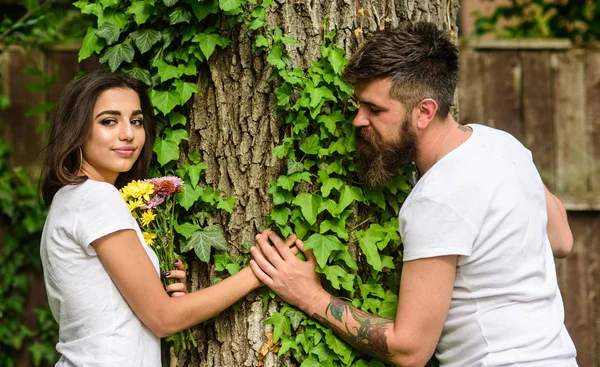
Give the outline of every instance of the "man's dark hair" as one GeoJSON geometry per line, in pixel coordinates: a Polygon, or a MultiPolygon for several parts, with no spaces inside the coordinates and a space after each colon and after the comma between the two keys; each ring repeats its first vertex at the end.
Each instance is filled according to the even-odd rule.
{"type": "Polygon", "coordinates": [[[52,121],[49,132],[49,142],[45,149],[44,162],[41,175],[40,186],[44,202],[46,206],[50,205],[54,196],[59,189],[66,185],[79,184],[85,181],[87,177],[78,175],[78,169],[81,165],[80,150],[90,133],[93,119],[93,110],[97,100],[102,93],[111,89],[128,88],[136,92],[140,100],[145,134],[145,142],[139,157],[130,170],[119,175],[116,184],[118,188],[131,180],[144,178],[152,158],[152,149],[156,134],[156,124],[154,119],[153,108],[147,92],[147,87],[142,83],[123,74],[103,72],[93,72],[69,83],[61,93],[52,121]]]}
{"type": "Polygon", "coordinates": [[[452,104],[458,79],[459,64],[458,57],[458,48],[451,40],[447,32],[439,29],[433,23],[419,22],[413,23],[407,22],[394,29],[383,30],[376,33],[353,55],[343,74],[343,78],[353,85],[358,85],[379,79],[391,79],[393,83],[390,95],[406,105],[408,109],[414,108],[418,102],[425,98],[432,98],[438,103],[437,115],[443,118],[447,117],[452,104]]]}

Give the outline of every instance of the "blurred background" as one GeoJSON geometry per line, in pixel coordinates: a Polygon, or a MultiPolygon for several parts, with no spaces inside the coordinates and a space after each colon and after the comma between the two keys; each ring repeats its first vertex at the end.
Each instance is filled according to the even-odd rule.
{"type": "MultiPolygon", "coordinates": [[[[531,150],[545,184],[561,198],[567,209],[575,240],[574,252],[565,260],[557,260],[557,267],[566,313],[566,323],[578,349],[578,362],[581,367],[600,367],[600,196],[600,47],[596,42],[600,37],[600,1],[555,1],[460,0],[459,35],[461,72],[458,97],[460,123],[481,123],[509,131],[531,150]]],[[[52,366],[56,360],[57,327],[47,306],[39,259],[39,239],[45,218],[45,211],[38,201],[37,178],[48,120],[62,87],[79,73],[98,69],[100,65],[95,57],[79,62],[78,52],[90,21],[68,1],[0,0],[0,366],[52,366]]]]}

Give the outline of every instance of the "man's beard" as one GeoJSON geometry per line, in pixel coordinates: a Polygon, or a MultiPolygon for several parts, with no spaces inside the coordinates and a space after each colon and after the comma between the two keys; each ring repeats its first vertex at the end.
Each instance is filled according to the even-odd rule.
{"type": "Polygon", "coordinates": [[[359,128],[356,131],[358,166],[358,171],[360,179],[368,185],[372,187],[383,187],[387,185],[397,176],[399,169],[404,167],[413,162],[416,156],[417,149],[416,140],[416,134],[410,120],[408,115],[404,118],[399,133],[398,140],[392,143],[384,141],[373,129],[359,128]]]}

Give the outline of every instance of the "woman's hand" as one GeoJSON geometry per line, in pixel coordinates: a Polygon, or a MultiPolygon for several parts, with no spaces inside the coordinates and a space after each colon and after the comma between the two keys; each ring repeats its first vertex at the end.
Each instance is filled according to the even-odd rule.
{"type": "Polygon", "coordinates": [[[186,284],[186,274],[183,263],[179,260],[175,260],[174,263],[176,269],[165,273],[163,276],[168,279],[175,279],[178,281],[169,285],[165,287],[167,293],[171,293],[171,297],[177,297],[185,295],[187,293],[186,284]]]}

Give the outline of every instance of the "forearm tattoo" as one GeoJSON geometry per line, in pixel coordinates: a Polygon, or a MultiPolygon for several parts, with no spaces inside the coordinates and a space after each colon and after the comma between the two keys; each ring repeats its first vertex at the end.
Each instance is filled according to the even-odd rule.
{"type": "Polygon", "coordinates": [[[371,356],[383,361],[389,361],[391,354],[388,349],[387,340],[385,333],[392,321],[368,313],[355,308],[337,298],[332,296],[330,302],[325,311],[325,318],[317,314],[313,314],[313,318],[325,326],[331,328],[339,336],[355,348],[371,356]],[[344,325],[345,330],[333,323],[327,319],[328,314],[344,325]],[[354,321],[348,319],[350,315],[354,321]]]}

